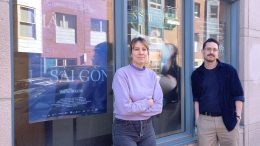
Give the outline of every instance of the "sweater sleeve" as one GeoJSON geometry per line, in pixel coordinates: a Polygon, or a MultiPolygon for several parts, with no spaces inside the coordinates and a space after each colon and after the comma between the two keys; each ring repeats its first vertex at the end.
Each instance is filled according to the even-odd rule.
{"type": "Polygon", "coordinates": [[[149,108],[148,100],[146,99],[140,100],[133,102],[130,97],[129,90],[130,90],[129,88],[128,81],[126,75],[122,72],[116,72],[116,73],[113,80],[112,87],[114,94],[114,101],[115,111],[117,114],[124,115],[133,115],[137,113],[141,113],[145,111],[149,108]]]}
{"type": "Polygon", "coordinates": [[[157,79],[155,74],[155,81],[153,95],[154,105],[147,110],[143,113],[141,114],[144,116],[153,116],[161,113],[162,112],[163,104],[163,93],[160,85],[158,80],[157,79]]]}

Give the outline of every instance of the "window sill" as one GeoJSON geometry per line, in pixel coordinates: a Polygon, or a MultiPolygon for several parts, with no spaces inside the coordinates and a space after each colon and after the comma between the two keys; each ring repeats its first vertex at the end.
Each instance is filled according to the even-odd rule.
{"type": "Polygon", "coordinates": [[[181,134],[177,134],[161,138],[157,139],[157,144],[158,146],[171,145],[183,145],[187,144],[194,143],[197,141],[197,137],[193,135],[190,133],[179,133],[181,134]]]}

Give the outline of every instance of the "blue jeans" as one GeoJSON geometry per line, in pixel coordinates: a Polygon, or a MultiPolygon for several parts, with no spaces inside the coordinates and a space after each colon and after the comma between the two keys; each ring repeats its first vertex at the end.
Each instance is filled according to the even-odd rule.
{"type": "Polygon", "coordinates": [[[132,121],[117,119],[115,119],[113,125],[113,132],[112,130],[113,138],[113,142],[114,146],[156,146],[156,140],[154,129],[153,127],[151,118],[147,120],[144,120],[132,121]]]}

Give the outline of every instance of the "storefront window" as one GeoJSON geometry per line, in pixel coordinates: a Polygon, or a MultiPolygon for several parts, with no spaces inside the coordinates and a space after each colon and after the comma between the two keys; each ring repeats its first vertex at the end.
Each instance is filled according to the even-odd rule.
{"type": "Polygon", "coordinates": [[[228,62],[229,58],[230,58],[229,54],[230,50],[229,44],[230,40],[228,36],[229,36],[229,20],[228,9],[229,5],[223,0],[194,0],[194,3],[195,7],[200,4],[200,10],[198,11],[202,12],[200,15],[202,17],[196,17],[197,15],[198,8],[195,8],[194,13],[195,17],[194,18],[194,68],[196,68],[200,66],[203,62],[203,57],[201,51],[201,50],[203,46],[203,42],[207,40],[209,38],[213,38],[220,42],[219,51],[219,58],[221,61],[228,62]]]}
{"type": "Polygon", "coordinates": [[[163,110],[162,114],[153,117],[153,121],[157,137],[162,137],[178,133],[183,132],[184,128],[183,113],[183,104],[184,100],[183,87],[183,50],[183,43],[182,39],[183,35],[182,22],[182,14],[183,10],[182,1],[168,0],[128,0],[128,41],[130,42],[134,37],[141,36],[147,39],[149,43],[149,48],[150,50],[148,67],[156,72],[164,93],[163,106],[163,110]]]}
{"type": "Polygon", "coordinates": [[[113,101],[111,85],[113,75],[114,61],[113,52],[114,34],[113,23],[114,5],[113,0],[78,1],[64,0],[16,0],[13,5],[14,13],[14,102],[14,134],[15,140],[14,145],[21,146],[27,145],[42,146],[70,146],[74,145],[81,146],[89,145],[106,146],[112,145],[112,138],[111,134],[112,130],[113,108],[112,109],[113,101]]]}

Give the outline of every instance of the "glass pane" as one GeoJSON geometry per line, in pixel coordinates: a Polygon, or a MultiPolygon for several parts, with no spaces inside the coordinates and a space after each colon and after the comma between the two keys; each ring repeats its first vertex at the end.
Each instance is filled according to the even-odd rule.
{"type": "MultiPolygon", "coordinates": [[[[114,7],[113,0],[78,1],[64,0],[38,0],[34,1],[26,0],[13,2],[15,5],[28,4],[26,7],[34,8],[36,16],[34,25],[16,21],[14,30],[16,35],[29,34],[32,36],[33,31],[36,39],[30,39],[22,37],[14,36],[15,43],[14,56],[14,127],[15,146],[31,145],[36,146],[84,146],[88,145],[107,146],[112,146],[112,127],[113,111],[112,107],[113,101],[111,85],[113,74],[114,62],[113,49],[114,37],[113,23],[114,21],[113,15],[114,7]],[[91,33],[91,19],[101,20],[100,27],[102,32],[95,33],[91,33]],[[62,39],[64,43],[56,43],[57,38],[62,39]],[[37,25],[37,32],[34,30],[37,25]]],[[[21,10],[25,19],[28,15],[25,11],[21,10]]],[[[14,18],[18,18],[18,13],[14,13],[14,18]]]]}
{"type": "Polygon", "coordinates": [[[77,65],[77,60],[75,59],[67,59],[66,61],[66,65],[69,66],[77,65]]]}
{"type": "Polygon", "coordinates": [[[218,18],[218,6],[212,5],[214,6],[210,6],[210,14],[211,18],[218,18]]]}
{"type": "Polygon", "coordinates": [[[76,38],[76,30],[77,28],[76,15],[72,15],[60,13],[56,13],[56,25],[57,23],[56,32],[56,42],[58,43],[71,44],[75,44],[77,39],[76,38]]]}
{"type": "Polygon", "coordinates": [[[183,109],[182,105],[184,101],[184,96],[182,87],[183,79],[183,62],[182,33],[183,35],[182,26],[182,1],[169,0],[165,1],[151,0],[128,0],[128,43],[135,37],[140,36],[145,37],[148,41],[150,50],[148,67],[156,72],[162,88],[164,95],[164,101],[163,110],[162,114],[153,117],[153,121],[157,137],[162,137],[181,132],[184,130],[183,119],[183,109]]]}
{"type": "Polygon", "coordinates": [[[219,51],[219,59],[222,61],[227,62],[229,59],[229,54],[230,50],[226,48],[230,48],[229,46],[229,42],[230,40],[228,36],[229,36],[229,12],[227,11],[229,6],[227,2],[224,1],[226,0],[214,0],[216,1],[208,0],[194,0],[195,7],[196,5],[200,5],[200,10],[199,11],[201,12],[200,17],[195,17],[194,20],[194,68],[196,68],[200,66],[203,62],[203,57],[201,51],[203,47],[203,42],[207,40],[209,38],[213,38],[220,42],[219,51]]]}
{"type": "Polygon", "coordinates": [[[107,23],[106,25],[107,22],[105,20],[97,19],[91,19],[91,31],[104,32],[106,32],[107,23]]]}
{"type": "Polygon", "coordinates": [[[57,59],[57,66],[64,66],[64,60],[62,59],[57,59]]]}
{"type": "Polygon", "coordinates": [[[71,15],[59,13],[56,13],[56,20],[57,26],[61,27],[66,28],[76,29],[76,17],[75,15],[71,15]]]}
{"type": "Polygon", "coordinates": [[[35,38],[35,24],[31,24],[23,23],[21,21],[20,26],[20,36],[26,37],[30,37],[35,38]]]}
{"type": "Polygon", "coordinates": [[[57,66],[56,65],[56,59],[51,58],[46,58],[45,61],[44,65],[45,63],[44,69],[44,73],[46,73],[49,68],[57,66]]]}
{"type": "Polygon", "coordinates": [[[200,17],[200,4],[199,3],[195,3],[194,8],[194,16],[196,17],[200,17]]]}
{"type": "Polygon", "coordinates": [[[22,6],[20,10],[21,16],[21,21],[23,22],[32,23],[36,22],[34,21],[35,17],[34,19],[35,16],[34,13],[34,9],[27,8],[23,7],[22,6]]]}
{"type": "Polygon", "coordinates": [[[101,22],[97,19],[92,19],[91,22],[91,30],[94,31],[99,31],[102,29],[100,28],[101,22]]]}

